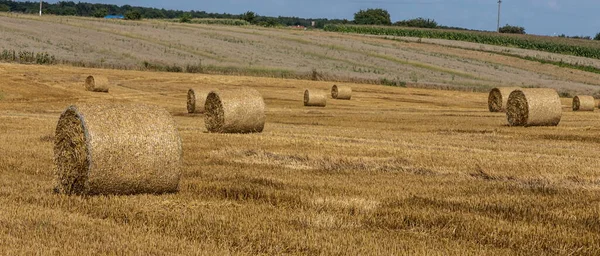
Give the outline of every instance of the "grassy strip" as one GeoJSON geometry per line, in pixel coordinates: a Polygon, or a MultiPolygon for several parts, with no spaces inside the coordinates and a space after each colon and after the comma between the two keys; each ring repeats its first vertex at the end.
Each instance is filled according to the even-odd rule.
{"type": "MultiPolygon", "coordinates": [[[[445,47],[474,51],[496,54],[504,56],[512,57],[530,61],[538,62],[544,64],[548,64],[566,68],[574,69],[587,72],[593,73],[600,74],[600,68],[592,66],[576,64],[573,64],[561,61],[555,61],[539,58],[528,56],[523,56],[516,54],[511,54],[506,52],[487,50],[477,49],[457,46],[447,45],[442,45],[445,47]]],[[[396,38],[391,38],[385,37],[385,39],[396,41],[405,42],[413,42],[396,38]]],[[[422,43],[434,45],[439,45],[434,43],[428,42],[419,42],[422,43]]]]}
{"type": "Polygon", "coordinates": [[[490,33],[463,31],[435,30],[418,29],[397,27],[365,26],[339,25],[328,24],[324,27],[324,31],[351,33],[408,37],[443,39],[450,40],[472,42],[493,45],[505,46],[542,51],[583,57],[600,59],[600,44],[596,47],[554,42],[537,38],[490,33]]]}
{"type": "Polygon", "coordinates": [[[31,51],[2,50],[0,53],[0,61],[21,63],[26,64],[42,64],[40,65],[46,64],[48,65],[57,63],[55,56],[50,54],[46,52],[41,52],[35,53],[31,51]]]}
{"type": "Polygon", "coordinates": [[[526,60],[539,62],[543,64],[548,64],[555,65],[561,67],[579,70],[593,73],[600,74],[600,69],[596,67],[592,66],[573,64],[568,63],[561,61],[554,61],[537,58],[529,56],[521,56],[512,54],[504,53],[498,53],[498,54],[507,56],[514,57],[526,60]]]}

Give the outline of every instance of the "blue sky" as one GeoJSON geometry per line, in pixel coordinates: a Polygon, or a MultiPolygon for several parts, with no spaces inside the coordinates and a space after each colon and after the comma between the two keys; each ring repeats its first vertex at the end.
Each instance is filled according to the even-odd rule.
{"type": "MultiPolygon", "coordinates": [[[[174,0],[168,1],[147,0],[123,1],[116,0],[108,1],[92,1],[91,2],[116,4],[120,5],[127,4],[137,6],[148,6],[169,9],[192,10],[201,10],[209,12],[226,13],[242,13],[249,10],[261,15],[272,16],[295,16],[308,18],[315,17],[353,19],[353,14],[360,9],[373,8],[382,8],[389,11],[393,21],[418,17],[432,18],[442,25],[463,27],[482,30],[496,30],[498,0],[328,0],[221,0],[213,1],[209,0],[193,1],[174,0]]],[[[593,36],[600,31],[600,0],[502,0],[502,10],[501,25],[508,24],[526,27],[526,32],[532,34],[552,35],[556,34],[581,35],[593,36]]]]}

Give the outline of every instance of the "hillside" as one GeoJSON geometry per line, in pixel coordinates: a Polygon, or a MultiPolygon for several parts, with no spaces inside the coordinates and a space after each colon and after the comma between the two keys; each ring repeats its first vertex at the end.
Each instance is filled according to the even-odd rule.
{"type": "Polygon", "coordinates": [[[351,101],[328,100],[327,108],[306,108],[302,106],[302,89],[329,90],[331,82],[235,76],[128,71],[51,66],[0,64],[0,219],[0,252],[10,255],[35,254],[83,255],[92,254],[193,255],[302,254],[399,255],[456,255],[559,254],[598,255],[600,241],[598,158],[599,117],[597,112],[570,112],[570,99],[563,98],[563,119],[558,127],[507,127],[505,114],[487,112],[487,93],[462,92],[352,84],[354,93],[351,101]],[[155,103],[173,115],[183,142],[184,167],[179,193],[164,195],[102,196],[83,197],[54,194],[53,157],[54,132],[59,115],[69,104],[107,102],[155,103]],[[253,87],[265,97],[267,120],[264,132],[259,134],[211,134],[206,132],[202,115],[186,114],[186,90],[192,86],[218,88],[253,87]],[[92,93],[83,90],[83,81],[88,74],[105,75],[111,83],[110,93],[92,93]]]}
{"type": "Polygon", "coordinates": [[[393,40],[377,37],[307,30],[273,29],[251,26],[242,27],[176,23],[156,20],[142,21],[118,21],[89,18],[57,16],[36,16],[13,14],[0,14],[0,50],[46,52],[54,56],[61,63],[80,66],[141,70],[161,70],[182,71],[189,70],[204,73],[244,75],[387,84],[399,86],[445,88],[480,91],[486,91],[495,86],[554,87],[566,95],[580,93],[595,94],[600,84],[600,75],[593,73],[523,59],[517,56],[549,56],[548,59],[567,62],[596,64],[597,60],[528,50],[515,50],[515,56],[506,56],[504,49],[487,51],[480,50],[490,46],[470,43],[460,43],[430,39],[426,43],[414,42],[409,39],[393,40]]]}

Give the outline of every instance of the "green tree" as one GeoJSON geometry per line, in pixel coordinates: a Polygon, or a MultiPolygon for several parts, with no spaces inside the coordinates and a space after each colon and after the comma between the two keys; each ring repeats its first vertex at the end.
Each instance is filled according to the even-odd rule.
{"type": "Polygon", "coordinates": [[[130,20],[140,20],[142,17],[141,13],[139,11],[135,10],[130,10],[125,13],[125,19],[130,20]]]}
{"type": "Polygon", "coordinates": [[[190,23],[192,19],[192,17],[190,13],[185,13],[180,16],[179,21],[182,23],[190,23]]]}
{"type": "Polygon", "coordinates": [[[108,15],[108,9],[104,8],[99,9],[95,10],[93,14],[91,15],[97,18],[102,18],[108,15]]]}
{"type": "Polygon", "coordinates": [[[4,4],[0,4],[0,12],[8,12],[10,11],[10,7],[8,5],[4,4]]]}
{"type": "Polygon", "coordinates": [[[600,40],[600,33],[597,33],[595,37],[594,36],[593,40],[600,40]]]}
{"type": "Polygon", "coordinates": [[[368,9],[366,10],[361,10],[354,14],[354,21],[356,24],[369,25],[391,25],[391,20],[390,15],[387,10],[381,9],[368,9]]]}
{"type": "Polygon", "coordinates": [[[241,18],[246,21],[252,24],[254,24],[256,19],[256,15],[255,13],[251,11],[247,11],[246,13],[242,14],[241,18]]]}
{"type": "Polygon", "coordinates": [[[513,26],[507,24],[499,29],[499,32],[502,33],[522,34],[526,34],[525,31],[525,27],[513,26]]]}

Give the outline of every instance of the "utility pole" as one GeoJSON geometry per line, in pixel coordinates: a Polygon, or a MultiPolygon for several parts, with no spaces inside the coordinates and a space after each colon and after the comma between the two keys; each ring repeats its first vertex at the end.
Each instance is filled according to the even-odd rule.
{"type": "Polygon", "coordinates": [[[500,32],[500,19],[501,9],[501,5],[502,1],[500,0],[498,0],[498,13],[497,28],[497,32],[500,32]]]}
{"type": "Polygon", "coordinates": [[[40,0],[40,5],[39,16],[42,16],[42,0],[40,0]]]}

